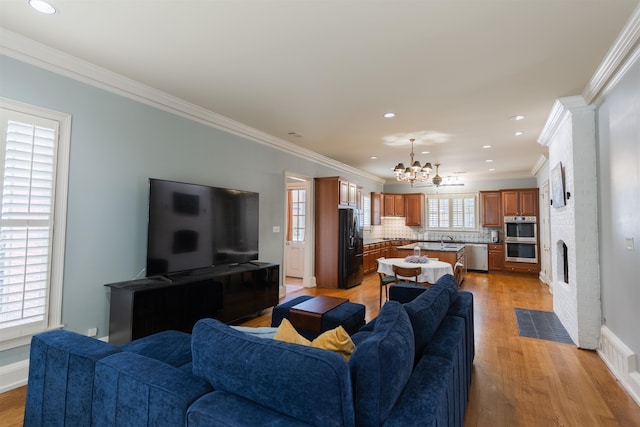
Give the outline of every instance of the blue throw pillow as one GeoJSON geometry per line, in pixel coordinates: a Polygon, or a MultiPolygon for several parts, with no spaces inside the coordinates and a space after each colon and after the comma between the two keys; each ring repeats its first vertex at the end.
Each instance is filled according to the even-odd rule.
{"type": "Polygon", "coordinates": [[[414,350],[414,335],[408,315],[400,303],[393,301],[389,301],[382,307],[374,325],[373,331],[362,331],[353,336],[357,348],[352,355],[349,364],[352,374],[354,393],[356,425],[363,426],[380,426],[388,416],[409,379],[413,368],[414,350]]]}
{"type": "Polygon", "coordinates": [[[222,390],[309,424],[328,426],[354,424],[353,402],[349,368],[343,357],[335,352],[267,339],[258,338],[236,330],[216,320],[203,318],[194,325],[192,337],[193,373],[211,383],[216,390],[222,390]]]}
{"type": "Polygon", "coordinates": [[[415,359],[418,361],[427,345],[447,313],[451,300],[451,294],[447,286],[443,286],[434,285],[410,302],[403,305],[410,319],[413,329],[415,337],[415,359]]]}

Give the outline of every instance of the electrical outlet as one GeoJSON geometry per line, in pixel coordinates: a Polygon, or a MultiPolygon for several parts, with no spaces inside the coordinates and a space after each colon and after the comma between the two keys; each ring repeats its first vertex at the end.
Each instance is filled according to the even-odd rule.
{"type": "Polygon", "coordinates": [[[634,238],[632,237],[630,238],[626,238],[626,249],[630,251],[633,251],[634,249],[634,238]]]}
{"type": "Polygon", "coordinates": [[[280,227],[278,226],[273,226],[273,233],[279,233],[280,231],[280,227]]]}
{"type": "Polygon", "coordinates": [[[87,332],[87,336],[92,337],[96,336],[97,334],[97,328],[90,328],[87,332]]]}

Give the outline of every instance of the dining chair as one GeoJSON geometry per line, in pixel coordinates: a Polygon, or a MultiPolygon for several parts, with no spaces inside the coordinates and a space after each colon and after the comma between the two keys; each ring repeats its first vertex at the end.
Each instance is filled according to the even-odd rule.
{"type": "Polygon", "coordinates": [[[408,283],[412,282],[405,279],[400,279],[399,276],[408,277],[414,277],[413,282],[417,285],[419,284],[418,279],[419,275],[423,272],[421,267],[404,267],[393,265],[392,267],[394,274],[396,283],[408,283]]]}
{"type": "MultiPolygon", "coordinates": [[[[391,275],[386,274],[378,271],[380,288],[379,289],[379,305],[381,308],[382,296],[382,289],[384,286],[385,290],[386,302],[388,299],[388,285],[396,283],[396,277],[391,275]]],[[[384,257],[379,258],[375,260],[378,265],[380,259],[384,259],[384,257]]]]}

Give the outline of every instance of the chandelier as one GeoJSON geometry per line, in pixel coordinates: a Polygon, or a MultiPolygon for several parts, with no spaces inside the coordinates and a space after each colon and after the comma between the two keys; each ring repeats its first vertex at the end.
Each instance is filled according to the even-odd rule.
{"type": "Polygon", "coordinates": [[[410,160],[409,167],[405,167],[403,163],[399,163],[394,169],[394,173],[398,181],[408,181],[413,188],[414,182],[423,182],[427,180],[432,170],[432,166],[429,162],[422,166],[421,166],[419,161],[414,160],[414,143],[415,139],[410,138],[411,146],[410,160]]]}

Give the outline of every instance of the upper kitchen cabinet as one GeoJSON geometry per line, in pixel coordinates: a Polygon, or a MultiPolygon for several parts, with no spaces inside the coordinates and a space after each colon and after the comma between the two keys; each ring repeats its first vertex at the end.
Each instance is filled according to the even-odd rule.
{"type": "Polygon", "coordinates": [[[538,188],[533,189],[506,190],[502,191],[502,198],[503,216],[538,216],[538,188]]]}
{"type": "Polygon", "coordinates": [[[501,228],[503,224],[502,203],[502,193],[499,191],[481,191],[481,201],[482,223],[482,227],[490,227],[501,228]]]}
{"type": "Polygon", "coordinates": [[[424,219],[423,211],[425,203],[425,195],[423,193],[419,193],[415,194],[404,194],[405,206],[405,226],[423,226],[423,217],[424,219]]]}
{"type": "Polygon", "coordinates": [[[383,212],[382,213],[383,198],[383,193],[371,192],[371,225],[381,225],[381,219],[383,212]]]}
{"type": "Polygon", "coordinates": [[[339,203],[343,205],[347,205],[356,207],[360,207],[361,201],[361,190],[359,190],[356,184],[348,182],[349,181],[339,180],[339,203]]]}
{"type": "Polygon", "coordinates": [[[384,216],[392,216],[405,217],[405,195],[401,194],[383,194],[383,208],[384,216]]]}

